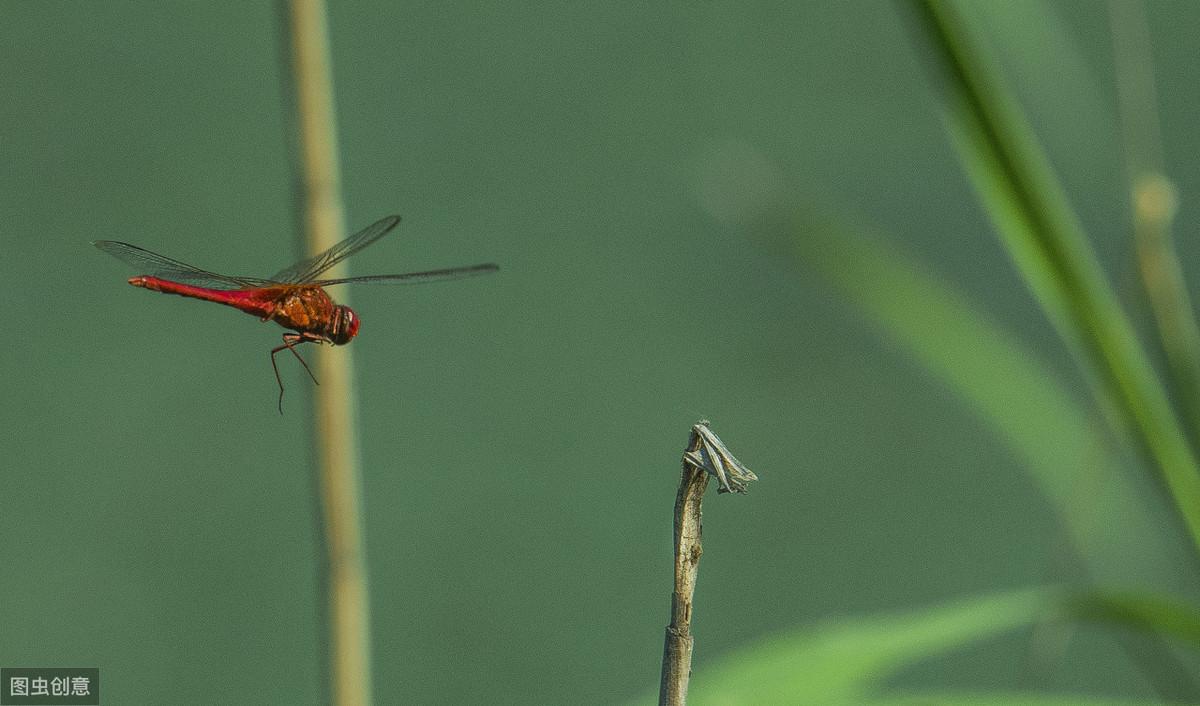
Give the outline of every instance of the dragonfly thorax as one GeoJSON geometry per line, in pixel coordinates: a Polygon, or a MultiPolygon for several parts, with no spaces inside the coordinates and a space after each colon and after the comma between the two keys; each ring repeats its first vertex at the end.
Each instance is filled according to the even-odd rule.
{"type": "Polygon", "coordinates": [[[273,320],[280,325],[306,335],[312,339],[324,340],[337,345],[345,345],[358,333],[359,320],[356,314],[347,306],[336,304],[324,289],[315,285],[307,285],[268,290],[270,294],[265,296],[268,313],[264,318],[273,320]]]}

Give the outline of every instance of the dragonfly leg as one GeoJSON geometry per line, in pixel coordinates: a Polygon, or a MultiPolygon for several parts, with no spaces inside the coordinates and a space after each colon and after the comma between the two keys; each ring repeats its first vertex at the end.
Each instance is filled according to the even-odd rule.
{"type": "Polygon", "coordinates": [[[272,365],[280,392],[279,397],[279,410],[282,415],[282,401],[284,393],[284,387],[277,367],[276,354],[285,349],[289,350],[300,362],[315,384],[320,384],[305,361],[294,348],[295,345],[306,342],[318,342],[322,339],[309,337],[298,333],[286,333],[282,336],[284,344],[271,350],[272,365]]]}

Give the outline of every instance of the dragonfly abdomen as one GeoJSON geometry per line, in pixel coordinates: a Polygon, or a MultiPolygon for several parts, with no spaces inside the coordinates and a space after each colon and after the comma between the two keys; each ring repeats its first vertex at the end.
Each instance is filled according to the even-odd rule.
{"type": "Polygon", "coordinates": [[[272,298],[262,296],[265,290],[223,290],[200,287],[149,276],[136,276],[127,281],[131,285],[159,292],[178,295],[223,304],[262,318],[269,318],[275,307],[272,298]]]}

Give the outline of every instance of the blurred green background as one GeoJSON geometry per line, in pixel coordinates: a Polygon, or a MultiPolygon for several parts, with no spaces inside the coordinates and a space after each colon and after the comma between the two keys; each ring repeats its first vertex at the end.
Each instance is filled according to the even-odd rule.
{"type": "MultiPolygon", "coordinates": [[[[1157,588],[1197,600],[1197,568],[1166,505],[1133,462],[1122,465],[1145,522],[1128,528],[1114,515],[1112,553],[1084,566],[1069,547],[1059,514],[1011,448],[969,402],[876,328],[789,243],[807,235],[769,214],[795,207],[885,238],[1022,343],[1083,404],[1087,386],[1004,254],[951,149],[909,31],[892,3],[705,3],[695,6],[334,2],[330,21],[348,229],[396,212],[405,216],[399,231],[350,262],[357,275],[498,261],[501,274],[452,284],[347,291],[364,322],[356,343],[377,703],[623,704],[655,690],[671,587],[671,511],[688,426],[703,416],[760,479],[746,497],[710,496],[696,608],[694,686],[730,651],[820,620],[924,607],[997,590],[1062,582],[1157,588]]],[[[100,667],[106,703],[320,703],[322,659],[307,379],[294,361],[280,361],[289,391],[280,417],[267,354],[281,330],[229,309],[135,290],[123,282],[134,273],[87,245],[90,239],[121,239],[216,271],[265,276],[299,257],[279,21],[272,3],[9,2],[0,21],[0,268],[7,335],[0,392],[0,665],[100,667]]],[[[975,4],[975,8],[1113,280],[1138,322],[1150,321],[1138,293],[1116,110],[1111,29],[1102,6],[1082,2],[975,4]]],[[[1029,630],[991,639],[902,672],[895,686],[1049,691],[1153,699],[1149,678],[1107,629],[1058,633],[1040,658],[1031,657],[1029,630]]],[[[1200,272],[1197,211],[1200,105],[1195,47],[1200,3],[1149,3],[1167,167],[1182,195],[1176,230],[1185,269],[1200,272]]],[[[1071,495],[1086,510],[1093,490],[1082,481],[1071,495]]],[[[1079,467],[1113,452],[1101,440],[1079,467]]]]}

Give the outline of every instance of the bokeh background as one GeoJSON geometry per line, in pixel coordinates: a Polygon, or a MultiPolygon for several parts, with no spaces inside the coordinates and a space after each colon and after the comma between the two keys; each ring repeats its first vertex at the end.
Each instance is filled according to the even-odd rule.
{"type": "MultiPolygon", "coordinates": [[[[333,3],[330,21],[348,229],[402,213],[401,230],[351,261],[357,275],[498,261],[501,274],[452,284],[346,291],[364,321],[355,344],[372,602],[375,694],[379,703],[625,703],[655,690],[670,593],[671,511],[689,425],[703,416],[760,479],[746,497],[709,496],[695,622],[695,684],[730,651],[817,621],[925,606],[1002,589],[1095,579],[1068,550],[1059,516],[1017,456],[963,398],[880,331],[788,243],[806,234],[762,213],[793,207],[887,240],[1021,341],[1083,403],[1089,389],[1002,250],[952,151],[908,27],[892,3],[703,3],[692,7],[581,3],[333,3]]],[[[106,703],[319,703],[323,697],[308,382],[294,361],[281,360],[289,393],[279,416],[267,353],[281,331],[228,309],[129,288],[130,270],[88,246],[89,239],[121,239],[216,271],[265,276],[299,257],[279,18],[273,3],[9,2],[0,23],[0,275],[6,332],[0,392],[0,662],[6,666],[100,666],[106,703]]],[[[1097,2],[979,3],[972,5],[1130,311],[1146,322],[1131,255],[1129,189],[1119,141],[1110,20],[1097,2]]],[[[1108,631],[1088,627],[1056,640],[1050,659],[1031,660],[1028,632],[993,639],[904,672],[899,684],[1154,697],[1146,676],[1108,631]]],[[[1200,273],[1197,231],[1200,4],[1148,4],[1167,168],[1182,194],[1177,230],[1185,270],[1200,273]]],[[[1102,578],[1111,585],[1155,584],[1195,598],[1195,572],[1164,502],[1131,466],[1137,502],[1154,521],[1129,535],[1102,578]]]]}

